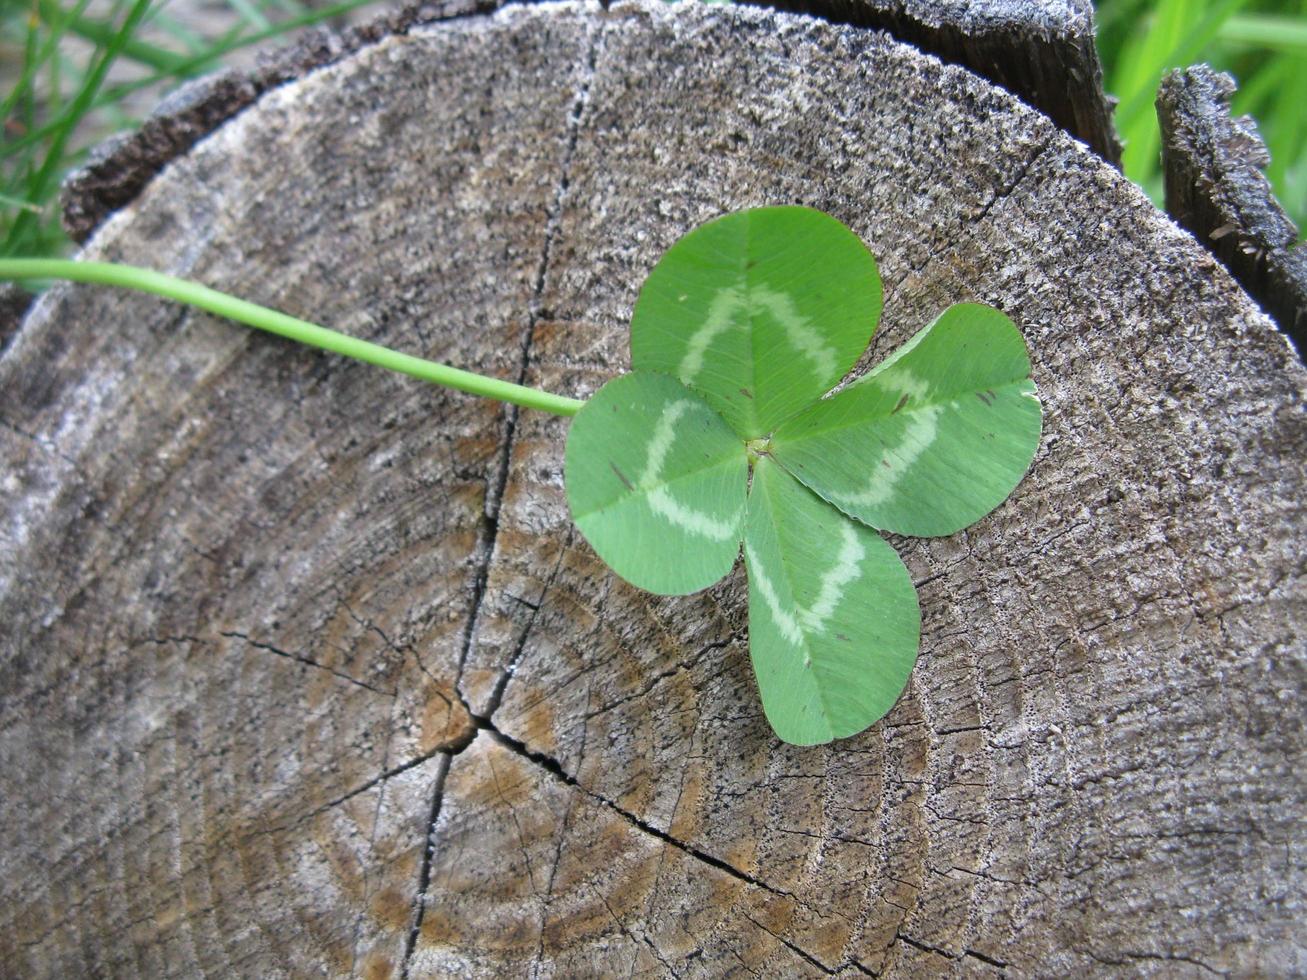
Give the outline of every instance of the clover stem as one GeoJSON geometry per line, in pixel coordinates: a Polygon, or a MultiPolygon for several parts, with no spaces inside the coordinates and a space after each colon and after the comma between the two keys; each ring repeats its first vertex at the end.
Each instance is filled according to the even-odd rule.
{"type": "Polygon", "coordinates": [[[750,466],[754,464],[763,456],[769,455],[770,449],[770,437],[763,437],[746,441],[745,446],[750,466]]]}
{"type": "Polygon", "coordinates": [[[563,416],[574,416],[584,403],[578,400],[478,374],[406,354],[308,322],[188,281],[140,267],[112,263],[54,259],[0,259],[0,280],[57,279],[126,288],[175,300],[261,330],[449,388],[563,416]]]}

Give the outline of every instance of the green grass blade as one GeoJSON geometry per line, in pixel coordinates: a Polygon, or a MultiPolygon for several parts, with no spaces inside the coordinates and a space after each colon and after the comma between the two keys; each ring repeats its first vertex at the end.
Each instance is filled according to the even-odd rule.
{"type": "Polygon", "coordinates": [[[239,14],[244,21],[256,30],[261,31],[266,31],[271,29],[273,25],[265,15],[253,4],[246,0],[227,0],[230,7],[239,14]]]}
{"type": "MultiPolygon", "coordinates": [[[[103,47],[107,47],[113,43],[117,30],[113,25],[76,15],[65,18],[58,5],[52,0],[38,0],[37,9],[42,20],[49,25],[60,23],[67,31],[103,47]]],[[[159,72],[173,73],[185,57],[147,43],[135,37],[129,37],[123,43],[120,50],[123,56],[159,72]]]]}
{"type": "Polygon", "coordinates": [[[1259,13],[1233,15],[1220,26],[1217,36],[1221,42],[1248,46],[1289,53],[1307,53],[1307,20],[1300,16],[1259,13]]]}
{"type": "MultiPolygon", "coordinates": [[[[90,109],[98,109],[119,101],[136,91],[171,79],[187,77],[208,70],[227,55],[253,45],[259,44],[298,29],[316,25],[378,1],[376,0],[344,0],[336,4],[309,11],[305,15],[274,25],[266,31],[231,37],[215,45],[201,54],[190,57],[179,63],[173,72],[159,73],[110,87],[92,103],[90,109]]],[[[60,117],[19,139],[10,141],[0,147],[0,160],[15,155],[52,136],[67,125],[69,113],[65,111],[60,117]]]]}
{"type": "Polygon", "coordinates": [[[28,211],[39,214],[43,210],[40,205],[27,200],[0,193],[0,205],[17,209],[28,211]]]}
{"type": "MultiPolygon", "coordinates": [[[[186,53],[183,57],[197,55],[211,48],[211,41],[168,13],[164,5],[152,9],[149,18],[149,23],[181,46],[186,53]]],[[[243,24],[236,29],[239,31],[245,29],[243,24]]]]}
{"type": "MultiPolygon", "coordinates": [[[[136,0],[127,16],[98,61],[87,75],[80,90],[64,114],[67,118],[65,125],[57,131],[40,167],[27,183],[27,198],[34,201],[45,201],[53,179],[62,171],[64,151],[76,124],[90,107],[107,73],[149,8],[151,0],[136,0]]],[[[35,218],[30,212],[21,212],[13,223],[0,250],[0,254],[11,255],[23,247],[24,237],[32,228],[35,218]]]]}
{"type": "Polygon", "coordinates": [[[1248,0],[1221,0],[1205,10],[1195,23],[1191,0],[1162,0],[1148,30],[1122,52],[1118,72],[1110,87],[1122,100],[1116,114],[1117,125],[1124,142],[1123,168],[1127,176],[1145,185],[1157,179],[1160,138],[1152,103],[1163,72],[1170,68],[1187,65],[1213,40],[1224,23],[1245,5],[1248,0]]]}

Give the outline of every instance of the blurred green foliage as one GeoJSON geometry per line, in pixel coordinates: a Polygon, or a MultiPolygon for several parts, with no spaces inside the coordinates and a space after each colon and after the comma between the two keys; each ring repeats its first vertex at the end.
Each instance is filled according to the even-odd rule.
{"type": "Polygon", "coordinates": [[[1124,169],[1127,176],[1141,184],[1154,200],[1161,203],[1160,141],[1153,100],[1164,71],[1201,62],[1231,73],[1239,84],[1232,111],[1254,117],[1273,158],[1267,173],[1280,200],[1301,230],[1307,217],[1307,0],[1097,0],[1098,41],[1109,93],[1120,99],[1115,121],[1125,144],[1124,169]]]}
{"type": "Polygon", "coordinates": [[[239,50],[274,41],[300,28],[334,20],[374,0],[342,0],[326,5],[295,0],[223,0],[217,3],[153,0],[0,0],[0,125],[0,256],[48,256],[66,253],[72,246],[59,225],[56,198],[63,175],[82,161],[88,149],[114,131],[138,126],[142,112],[182,81],[218,69],[239,50]]]}

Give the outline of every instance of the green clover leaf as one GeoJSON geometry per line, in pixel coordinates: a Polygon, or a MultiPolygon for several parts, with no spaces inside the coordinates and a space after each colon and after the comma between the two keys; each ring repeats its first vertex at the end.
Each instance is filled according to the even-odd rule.
{"type": "Polygon", "coordinates": [[[882,292],[874,258],[848,228],[827,214],[801,207],[769,207],[728,214],[685,235],[656,265],[639,295],[630,328],[633,371],[608,383],[578,411],[568,436],[564,477],[574,521],[600,557],[631,584],[661,594],[685,594],[707,587],[730,571],[743,544],[749,591],[750,652],[765,714],[779,738],[795,745],[819,744],[858,733],[882,718],[902,693],[918,655],[920,610],[907,568],[877,530],[926,536],[951,534],[983,517],[1006,499],[1027,471],[1038,444],[1042,418],[1024,340],[1010,319],[987,305],[959,304],[946,311],[871,372],[830,397],[822,397],[855,364],[879,318],[882,292]]]}
{"type": "Polygon", "coordinates": [[[806,407],[837,383],[862,354],[875,328],[881,308],[881,286],[874,257],[850,229],[828,214],[803,207],[773,207],[736,212],[705,224],[677,241],[652,271],[641,290],[631,320],[631,367],[671,375],[697,390],[744,440],[766,436],[782,421],[806,407]]]}
{"type": "Polygon", "coordinates": [[[608,382],[589,401],[573,422],[566,445],[565,470],[569,504],[574,522],[604,561],[623,578],[657,594],[686,594],[706,588],[727,574],[737,558],[744,517],[748,464],[743,444],[704,399],[669,376],[635,371],[608,382]]]}
{"type": "Polygon", "coordinates": [[[921,620],[916,594],[908,571],[890,544],[872,529],[848,518],[815,496],[772,460],[762,456],[756,463],[749,498],[744,550],[749,586],[750,652],[766,715],[774,731],[786,742],[803,745],[822,743],[861,732],[887,713],[905,686],[917,656],[921,620]]]}
{"type": "Polygon", "coordinates": [[[870,373],[832,397],[817,402],[780,426],[771,439],[771,453],[801,482],[852,517],[882,531],[920,536],[947,536],[979,520],[1006,499],[1029,467],[1041,433],[1041,407],[1035,395],[1027,349],[1014,324],[998,310],[978,304],[955,304],[870,373]]]}

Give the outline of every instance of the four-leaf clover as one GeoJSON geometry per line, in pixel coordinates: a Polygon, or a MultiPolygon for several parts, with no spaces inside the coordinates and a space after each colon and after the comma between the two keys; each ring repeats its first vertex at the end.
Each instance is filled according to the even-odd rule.
{"type": "Polygon", "coordinates": [[[608,382],[579,410],[568,435],[565,466],[567,496],[575,523],[599,556],[632,585],[660,594],[687,594],[710,586],[730,571],[742,547],[749,584],[750,652],[766,716],[781,740],[813,745],[858,733],[882,717],[901,694],[917,657],[921,615],[908,570],[879,531],[924,536],[950,535],[984,516],[1005,499],[1024,475],[1038,445],[1042,421],[1024,341],[1013,323],[996,309],[976,304],[955,304],[872,371],[825,398],[863,353],[879,318],[882,296],[875,260],[851,230],[823,212],[801,207],[773,207],[737,212],[707,223],[680,239],[654,268],[639,294],[631,326],[631,372],[608,382]]]}
{"type": "Polygon", "coordinates": [[[878,531],[930,536],[951,534],[984,516],[1006,498],[1027,470],[1039,441],[1042,416],[1023,339],[1013,323],[997,310],[973,303],[953,306],[869,373],[831,394],[863,352],[881,312],[881,287],[875,260],[852,231],[831,216],[803,207],[771,207],[733,213],[702,226],[679,240],[653,269],[638,298],[631,327],[632,372],[607,383],[587,402],[414,357],[156,271],[113,263],[51,259],[0,259],[0,279],[57,278],[121,286],[175,299],[268,332],[464,391],[574,418],[565,452],[567,495],[575,523],[598,554],[625,580],[659,594],[685,594],[706,588],[730,571],[742,547],[749,583],[750,651],[766,716],[786,742],[815,745],[862,731],[889,710],[907,683],[920,643],[920,611],[907,569],[878,531]]]}

